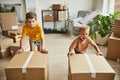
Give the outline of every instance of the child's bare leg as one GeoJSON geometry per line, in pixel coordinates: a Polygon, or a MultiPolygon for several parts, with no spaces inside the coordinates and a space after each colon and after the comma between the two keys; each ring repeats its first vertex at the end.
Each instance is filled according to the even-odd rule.
{"type": "Polygon", "coordinates": [[[39,52],[40,51],[41,53],[42,50],[40,46],[37,46],[39,52]]]}
{"type": "Polygon", "coordinates": [[[35,45],[33,44],[31,45],[30,46],[30,51],[34,51],[35,49],[35,45]]]}

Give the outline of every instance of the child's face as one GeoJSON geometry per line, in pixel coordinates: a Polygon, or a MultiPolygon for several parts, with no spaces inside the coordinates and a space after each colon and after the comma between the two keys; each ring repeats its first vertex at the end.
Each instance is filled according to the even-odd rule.
{"type": "Polygon", "coordinates": [[[81,40],[85,40],[88,36],[89,34],[89,30],[81,30],[79,33],[81,40]]]}
{"type": "Polygon", "coordinates": [[[35,18],[30,18],[27,20],[27,24],[32,28],[34,28],[36,22],[35,18]]]}

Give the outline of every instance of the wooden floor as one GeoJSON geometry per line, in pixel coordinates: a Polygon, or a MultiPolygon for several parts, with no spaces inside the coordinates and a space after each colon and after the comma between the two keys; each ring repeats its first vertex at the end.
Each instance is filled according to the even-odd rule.
{"type": "MultiPolygon", "coordinates": [[[[46,46],[45,46],[46,48],[49,52],[49,80],[68,80],[67,75],[68,77],[68,63],[67,58],[68,60],[67,55],[69,46],[74,38],[66,34],[46,34],[45,37],[46,46]]],[[[10,59],[11,58],[3,58],[5,59],[0,59],[0,80],[6,80],[5,74],[4,72],[4,68],[6,64],[7,64],[10,59]]],[[[110,64],[112,67],[116,72],[115,80],[120,80],[120,63],[118,63],[114,61],[107,60],[110,64]]],[[[106,56],[107,46],[99,46],[100,50],[104,53],[104,56],[106,56]]],[[[93,49],[95,48],[89,47],[87,51],[87,53],[95,53],[97,52],[93,49]]]]}

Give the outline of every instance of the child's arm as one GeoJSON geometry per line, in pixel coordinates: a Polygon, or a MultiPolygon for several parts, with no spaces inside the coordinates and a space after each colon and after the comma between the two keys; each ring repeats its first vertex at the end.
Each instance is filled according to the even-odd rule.
{"type": "Polygon", "coordinates": [[[42,48],[41,52],[47,54],[49,52],[44,48],[45,42],[43,37],[41,40],[41,48],[42,48]]]}
{"type": "Polygon", "coordinates": [[[102,53],[96,44],[93,45],[97,52],[97,55],[104,55],[102,53]]]}
{"type": "Polygon", "coordinates": [[[100,50],[96,43],[91,39],[89,39],[91,44],[95,49],[97,53],[97,55],[103,55],[103,54],[100,50]]]}
{"type": "Polygon", "coordinates": [[[41,52],[47,54],[49,52],[45,49],[45,45],[44,32],[42,27],[39,23],[40,28],[39,26],[41,38],[40,42],[41,40],[41,52]]]}
{"type": "Polygon", "coordinates": [[[73,54],[73,52],[72,52],[75,47],[77,43],[77,37],[71,44],[69,48],[69,51],[67,55],[68,55],[68,56],[73,54]]]}
{"type": "Polygon", "coordinates": [[[44,51],[44,38],[42,38],[41,41],[41,46],[44,51]]]}
{"type": "Polygon", "coordinates": [[[23,46],[23,38],[21,38],[20,41],[20,49],[16,52],[17,54],[23,52],[24,51],[23,46]]]}
{"type": "Polygon", "coordinates": [[[23,42],[26,35],[26,29],[23,25],[22,36],[20,40],[20,49],[16,52],[17,54],[23,52],[24,51],[23,46],[23,42]]]}

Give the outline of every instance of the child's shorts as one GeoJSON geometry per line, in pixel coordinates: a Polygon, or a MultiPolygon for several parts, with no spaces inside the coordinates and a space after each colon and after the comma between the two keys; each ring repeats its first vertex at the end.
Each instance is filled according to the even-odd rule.
{"type": "Polygon", "coordinates": [[[41,42],[37,42],[35,41],[29,40],[30,45],[34,45],[32,44],[39,46],[41,46],[41,42]]]}
{"type": "Polygon", "coordinates": [[[82,54],[82,53],[74,49],[76,55],[77,54],[82,54]]]}

